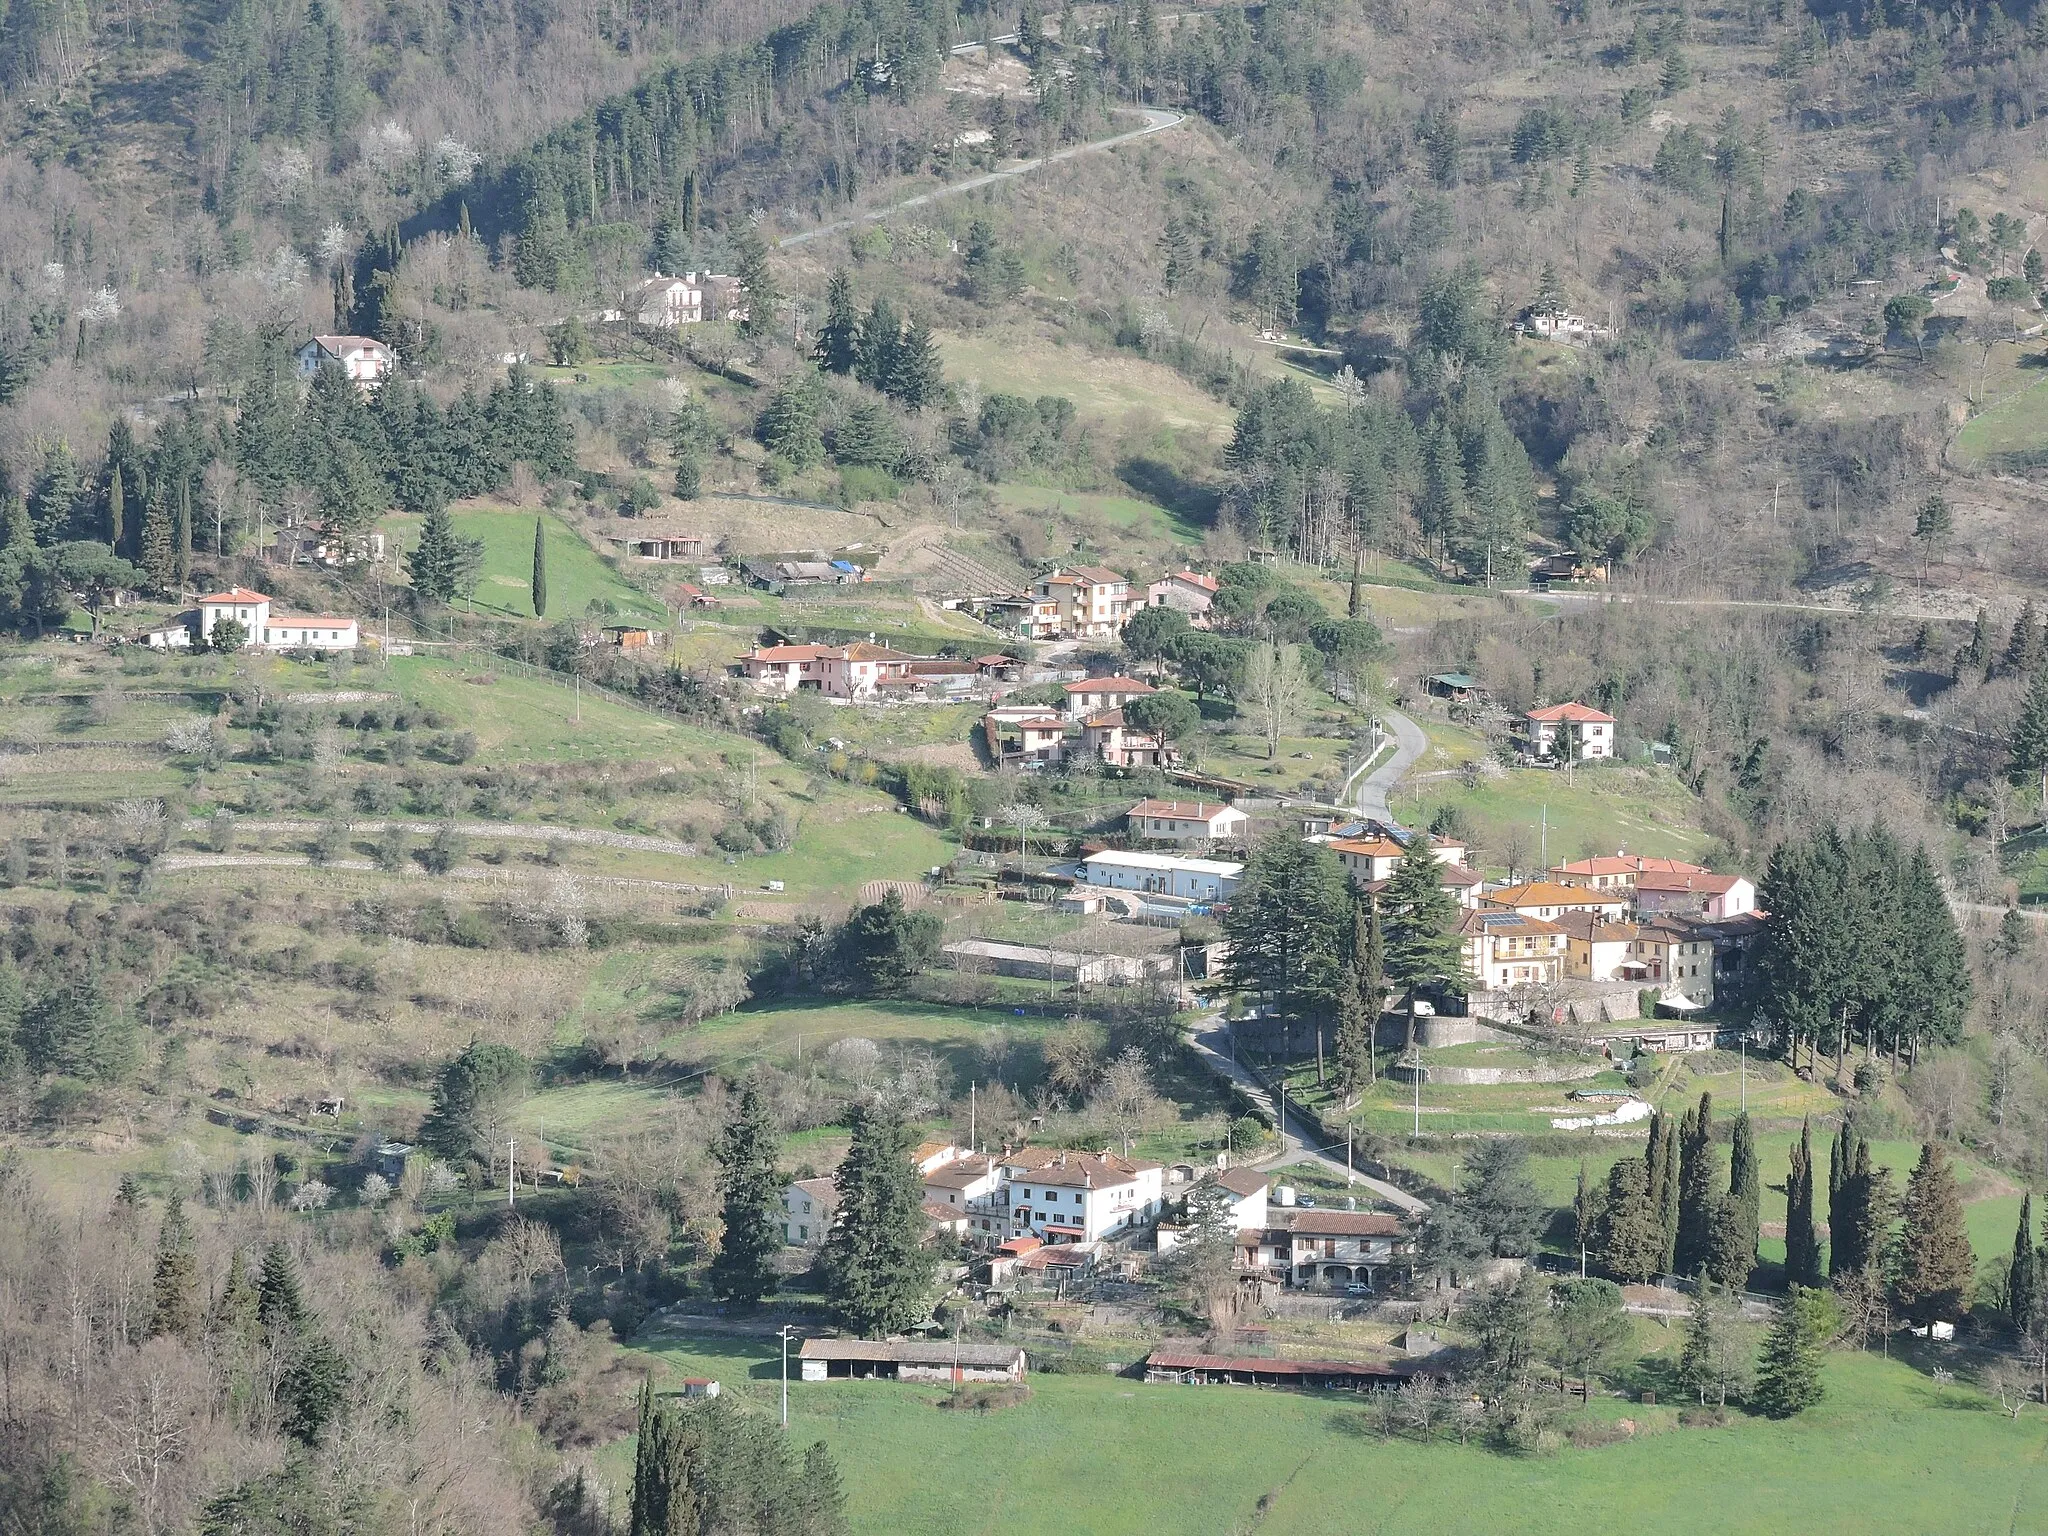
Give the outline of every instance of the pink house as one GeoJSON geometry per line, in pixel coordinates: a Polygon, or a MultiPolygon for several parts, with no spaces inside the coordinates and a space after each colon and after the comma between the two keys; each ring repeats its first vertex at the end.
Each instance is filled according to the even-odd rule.
{"type": "Polygon", "coordinates": [[[1754,911],[1757,895],[1753,883],[1743,876],[1700,872],[1663,873],[1645,871],[1636,877],[1636,903],[1639,916],[1671,915],[1719,922],[1754,911]]]}

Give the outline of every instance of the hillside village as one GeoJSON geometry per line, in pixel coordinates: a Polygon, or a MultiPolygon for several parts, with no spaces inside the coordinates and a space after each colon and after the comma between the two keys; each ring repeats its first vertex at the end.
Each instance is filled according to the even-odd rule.
{"type": "Polygon", "coordinates": [[[2021,7],[1220,5],[1095,0],[1009,14],[946,3],[414,11],[385,0],[110,8],[15,2],[0,17],[0,1527],[50,1536],[944,1536],[994,1523],[1080,1532],[1657,1531],[2048,1531],[2048,969],[2048,548],[2037,535],[2048,443],[2047,22],[2021,7]]]}

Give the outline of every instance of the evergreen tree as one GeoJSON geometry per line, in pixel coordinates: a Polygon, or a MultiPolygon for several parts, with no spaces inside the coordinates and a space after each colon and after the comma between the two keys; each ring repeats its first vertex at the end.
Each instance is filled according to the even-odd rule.
{"type": "Polygon", "coordinates": [[[1809,1286],[1818,1286],[1822,1277],[1820,1241],[1814,1218],[1814,1183],[1809,1116],[1803,1123],[1799,1140],[1793,1144],[1786,1184],[1787,1205],[1785,1273],[1789,1282],[1809,1286]]]}
{"type": "Polygon", "coordinates": [[[260,1323],[261,1295],[257,1281],[250,1276],[246,1256],[239,1248],[231,1256],[228,1274],[216,1303],[211,1321],[212,1331],[218,1335],[249,1339],[254,1337],[260,1323]]]}
{"type": "Polygon", "coordinates": [[[140,536],[140,563],[153,588],[160,592],[171,592],[176,576],[176,552],[171,515],[159,490],[147,505],[140,536]]]}
{"type": "Polygon", "coordinates": [[[265,1249],[256,1286],[256,1317],[267,1339],[275,1345],[305,1328],[310,1318],[301,1290],[296,1267],[289,1250],[282,1242],[273,1241],[265,1249]]]}
{"type": "Polygon", "coordinates": [[[1713,1139],[1711,1092],[1703,1092],[1696,1110],[1688,1112],[1680,1133],[1679,1215],[1676,1269],[1684,1273],[1694,1272],[1708,1261],[1717,1196],[1718,1158],[1713,1139]]]}
{"type": "Polygon", "coordinates": [[[831,448],[833,458],[840,464],[871,467],[894,472],[904,459],[904,445],[894,423],[881,403],[872,397],[855,401],[833,434],[831,448]]]}
{"type": "Polygon", "coordinates": [[[1295,1032],[1316,1029],[1333,1013],[1337,1001],[1345,937],[1351,920],[1341,866],[1326,845],[1304,843],[1297,837],[1278,831],[1257,843],[1222,925],[1231,945],[1225,961],[1225,979],[1233,989],[1257,993],[1268,1000],[1286,1032],[1282,1050],[1292,1049],[1295,1032]]]}
{"type": "Polygon", "coordinates": [[[1704,1268],[1717,1284],[1732,1288],[1743,1287],[1755,1262],[1755,1237],[1747,1206],[1733,1194],[1724,1194],[1715,1201],[1709,1218],[1704,1268]]]}
{"type": "Polygon", "coordinates": [[[1665,1151],[1661,1160],[1661,1185],[1653,1192],[1662,1240],[1662,1254],[1659,1273],[1675,1273],[1680,1217],[1680,1185],[1681,1167],[1679,1123],[1667,1113],[1662,1118],[1660,1129],[1665,1151]]]}
{"type": "MultiPolygon", "coordinates": [[[[1652,1109],[1644,1155],[1647,1171],[1648,1190],[1661,1227],[1663,1223],[1663,1194],[1669,1150],[1664,1128],[1669,1117],[1664,1110],[1652,1109]]],[[[1672,1236],[1675,1241],[1675,1228],[1672,1236]]]]}
{"type": "Polygon", "coordinates": [[[167,1202],[160,1229],[153,1281],[153,1304],[149,1336],[171,1336],[190,1341],[196,1338],[200,1317],[196,1259],[191,1229],[184,1215],[182,1197],[174,1192],[167,1202]]]}
{"type": "Polygon", "coordinates": [[[860,323],[854,345],[853,375],[860,381],[878,390],[886,391],[895,375],[895,361],[902,337],[902,323],[897,313],[887,300],[878,297],[872,301],[869,311],[860,323]]]}
{"type": "Polygon", "coordinates": [[[1732,1138],[1730,1195],[1740,1209],[1747,1256],[1743,1263],[1743,1276],[1756,1264],[1762,1184],[1761,1172],[1750,1121],[1746,1112],[1741,1112],[1734,1121],[1732,1138]]]}
{"type": "Polygon", "coordinates": [[[804,1456],[798,1501],[800,1520],[796,1528],[808,1536],[845,1536],[848,1530],[843,1485],[826,1442],[819,1440],[810,1446],[804,1456]]]}
{"type": "Polygon", "coordinates": [[[733,240],[737,276],[746,293],[747,318],[739,324],[742,333],[750,337],[768,336],[775,331],[782,296],[771,265],[768,245],[751,222],[742,223],[733,240]]]}
{"type": "Polygon", "coordinates": [[[2008,1315],[2015,1329],[2023,1334],[2034,1325],[2040,1308],[2041,1294],[2039,1258],[2031,1209],[2031,1191],[2023,1196],[2008,1275],[2008,1315]]]}
{"type": "Polygon", "coordinates": [[[754,1305],[775,1290],[777,1283],[775,1261],[783,1244],[780,1223],[782,1181],[774,1164],[779,1141],[757,1082],[750,1077],[741,1090],[737,1108],[727,1119],[714,1155],[719,1167],[717,1184],[722,1198],[723,1236],[709,1276],[714,1296],[754,1305]]]}
{"type": "Polygon", "coordinates": [[[1341,974],[1337,1003],[1337,1024],[1334,1042],[1335,1067],[1338,1086],[1347,1103],[1373,1077],[1372,1032],[1364,1005],[1360,1001],[1356,971],[1347,967],[1341,974]]]}
{"type": "Polygon", "coordinates": [[[545,527],[543,519],[537,516],[535,521],[534,530],[530,595],[535,616],[542,619],[546,616],[548,604],[548,592],[546,562],[545,527]]]}
{"type": "Polygon", "coordinates": [[[2028,597],[2016,619],[2001,661],[2001,670],[2011,676],[2031,677],[2042,659],[2042,634],[2033,600],[2028,597]]]}
{"type": "Polygon", "coordinates": [[[1903,1206],[1904,1224],[1898,1242],[1895,1287],[1899,1303],[1916,1324],[1955,1319],[1965,1310],[1975,1271],[1975,1258],[1967,1235],[1961,1197],[1947,1154],[1937,1142],[1924,1143],[1919,1162],[1908,1183],[1903,1206]]]}
{"type": "Polygon", "coordinates": [[[12,550],[32,550],[35,546],[35,533],[25,500],[18,496],[0,495],[0,552],[12,550]]]}
{"type": "Polygon", "coordinates": [[[437,504],[427,509],[418,545],[405,559],[415,593],[422,602],[435,605],[446,605],[456,595],[460,552],[452,521],[445,505],[437,504]]]}
{"type": "Polygon", "coordinates": [[[193,540],[193,525],[189,479],[180,479],[178,490],[174,568],[176,590],[182,593],[188,585],[192,566],[193,540]]]}
{"type": "Polygon", "coordinates": [[[1952,662],[1952,680],[1959,681],[1965,672],[1985,666],[1989,658],[1990,642],[1988,609],[1979,606],[1970,638],[1957,652],[1952,662]]]}
{"type": "Polygon", "coordinates": [[[670,423],[669,446],[675,462],[674,493],[680,500],[695,500],[701,492],[703,455],[713,442],[713,428],[702,402],[692,398],[675,412],[670,423]]]}
{"type": "Polygon", "coordinates": [[[474,1041],[440,1071],[433,1088],[433,1106],[421,1129],[421,1141],[451,1162],[480,1157],[488,1163],[498,1148],[506,1115],[531,1092],[531,1067],[523,1055],[511,1047],[492,1042],[474,1041]]]}
{"type": "Polygon", "coordinates": [[[1590,1186],[1587,1168],[1583,1158],[1579,1167],[1573,1203],[1574,1227],[1574,1238],[1584,1251],[1589,1251],[1594,1243],[1600,1211],[1596,1196],[1590,1186]]]}
{"type": "Polygon", "coordinates": [[[2016,783],[2030,783],[2039,778],[2048,765],[2048,664],[2035,670],[2008,745],[2008,772],[2016,783]]]}
{"type": "Polygon", "coordinates": [[[45,450],[43,464],[29,492],[28,505],[39,545],[50,547],[70,540],[77,534],[73,525],[82,496],[83,484],[76,460],[68,444],[60,440],[45,450]]]}
{"type": "Polygon", "coordinates": [[[1718,1359],[1721,1352],[1720,1323],[1714,1308],[1707,1275],[1702,1271],[1696,1275],[1695,1286],[1677,1366],[1678,1380],[1695,1393],[1701,1406],[1707,1406],[1710,1393],[1718,1393],[1721,1381],[1718,1359]]]}
{"type": "Polygon", "coordinates": [[[1663,1250],[1663,1236],[1656,1208],[1649,1191],[1647,1166],[1642,1158],[1626,1157],[1618,1160],[1610,1171],[1604,1200],[1594,1233],[1593,1256],[1601,1269],[1625,1282],[1646,1281],[1659,1271],[1663,1250]]]}
{"type": "Polygon", "coordinates": [[[926,1246],[922,1180],[909,1155],[915,1137],[901,1117],[874,1103],[855,1110],[852,1144],[835,1177],[840,1199],[837,1221],[827,1236],[822,1257],[826,1294],[845,1324],[864,1334],[896,1333],[924,1319],[929,1312],[936,1259],[926,1246]]]}
{"type": "Polygon", "coordinates": [[[1844,1262],[1853,1222],[1849,1200],[1846,1190],[1853,1171],[1855,1151],[1852,1133],[1845,1118],[1830,1144],[1828,1195],[1829,1254],[1828,1275],[1830,1279],[1852,1272],[1853,1267],[1844,1262]]]}
{"type": "Polygon", "coordinates": [[[118,553],[123,549],[126,533],[124,478],[120,464],[110,466],[107,489],[107,535],[110,546],[118,553]]]}
{"type": "Polygon", "coordinates": [[[1465,1212],[1489,1244],[1492,1257],[1516,1257],[1531,1253],[1549,1213],[1528,1172],[1528,1149],[1520,1137],[1506,1136],[1482,1139],[1469,1157],[1460,1197],[1465,1212]]]}
{"type": "Polygon", "coordinates": [[[1835,1319],[1833,1305],[1825,1293],[1794,1285],[1782,1303],[1759,1356],[1756,1386],[1751,1398],[1756,1407],[1772,1418],[1790,1417],[1819,1402],[1823,1395],[1821,1370],[1826,1342],[1834,1332],[1835,1319]]]}
{"type": "Polygon", "coordinates": [[[763,445],[800,471],[816,466],[824,457],[824,446],[818,420],[817,403],[812,376],[797,374],[787,379],[771,398],[757,424],[756,433],[763,445]]]}
{"type": "Polygon", "coordinates": [[[1415,994],[1418,988],[1441,978],[1454,988],[1462,988],[1462,944],[1456,927],[1461,913],[1455,898],[1441,886],[1439,865],[1426,839],[1418,834],[1411,839],[1380,897],[1382,905],[1386,976],[1389,982],[1408,995],[1407,1047],[1412,1053],[1415,1039],[1415,994]]]}
{"type": "Polygon", "coordinates": [[[934,333],[922,320],[913,320],[905,331],[892,356],[887,392],[909,410],[920,412],[942,403],[945,395],[943,369],[934,333]]]}
{"type": "Polygon", "coordinates": [[[856,365],[860,323],[855,306],[850,275],[842,268],[834,271],[827,284],[825,316],[816,334],[813,356],[818,366],[825,371],[843,375],[853,374],[856,365]]]}

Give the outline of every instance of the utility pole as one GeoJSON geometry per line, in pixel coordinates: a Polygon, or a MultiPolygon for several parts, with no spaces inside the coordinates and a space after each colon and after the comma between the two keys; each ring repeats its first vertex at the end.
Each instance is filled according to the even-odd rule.
{"type": "Polygon", "coordinates": [[[515,1190],[516,1138],[508,1140],[508,1209],[516,1206],[515,1190]]]}
{"type": "Polygon", "coordinates": [[[786,1432],[788,1425],[788,1405],[787,1346],[794,1329],[793,1325],[785,1324],[778,1330],[781,1341],[781,1419],[782,1427],[786,1432]]]}
{"type": "Polygon", "coordinates": [[[976,1085],[970,1081],[970,1133],[968,1145],[968,1149],[971,1154],[976,1143],[976,1085]]]}
{"type": "Polygon", "coordinates": [[[1353,1170],[1353,1137],[1354,1127],[1353,1123],[1347,1120],[1346,1129],[1346,1146],[1347,1188],[1355,1182],[1353,1170]]]}

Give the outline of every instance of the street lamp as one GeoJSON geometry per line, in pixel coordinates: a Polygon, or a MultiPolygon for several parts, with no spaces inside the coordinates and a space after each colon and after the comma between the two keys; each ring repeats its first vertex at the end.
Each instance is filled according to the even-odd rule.
{"type": "Polygon", "coordinates": [[[781,1341],[781,1418],[782,1428],[786,1431],[789,1420],[787,1363],[787,1346],[791,1336],[795,1330],[793,1325],[785,1324],[778,1330],[781,1341]]]}

